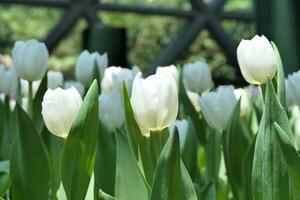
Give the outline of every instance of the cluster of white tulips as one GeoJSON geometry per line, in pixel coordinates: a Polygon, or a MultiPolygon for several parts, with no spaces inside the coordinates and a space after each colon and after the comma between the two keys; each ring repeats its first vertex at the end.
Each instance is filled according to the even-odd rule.
{"type": "Polygon", "coordinates": [[[13,67],[0,65],[0,165],[0,196],[5,199],[40,200],[90,200],[94,199],[109,200],[133,200],[150,199],[154,200],[193,199],[223,200],[236,199],[242,200],[289,199],[298,199],[300,195],[300,157],[297,152],[300,148],[300,72],[296,72],[285,78],[280,56],[276,46],[263,36],[256,36],[250,40],[242,40],[237,49],[237,58],[243,77],[250,85],[243,88],[236,88],[232,85],[215,86],[209,66],[205,61],[198,61],[180,66],[158,66],[155,74],[144,77],[139,67],[126,68],[109,66],[108,54],[91,53],[86,50],[81,53],[76,63],[74,76],[77,80],[65,80],[62,72],[48,70],[49,52],[44,44],[34,40],[16,42],[12,51],[13,67]]]}

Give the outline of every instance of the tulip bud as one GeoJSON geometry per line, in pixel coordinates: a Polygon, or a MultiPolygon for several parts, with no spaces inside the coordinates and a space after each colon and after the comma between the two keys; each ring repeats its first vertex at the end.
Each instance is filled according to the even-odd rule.
{"type": "Polygon", "coordinates": [[[299,88],[300,80],[300,71],[293,73],[290,75],[287,76],[289,77],[285,80],[286,98],[286,102],[288,106],[296,105],[300,105],[300,92],[299,88]]]}
{"type": "MultiPolygon", "coordinates": [[[[28,91],[29,84],[28,86],[28,81],[21,79],[20,81],[21,87],[21,91],[22,95],[28,97],[28,92],[29,90],[28,91]]],[[[40,85],[41,81],[42,80],[37,80],[39,81],[33,81],[32,86],[33,93],[33,97],[35,97],[37,91],[40,85]]]]}
{"type": "Polygon", "coordinates": [[[194,63],[185,64],[183,68],[183,81],[187,89],[200,95],[204,92],[208,90],[212,87],[212,77],[210,69],[206,62],[198,61],[194,63]]]}
{"type": "Polygon", "coordinates": [[[48,71],[47,76],[48,88],[50,89],[54,89],[58,87],[63,85],[63,74],[60,72],[52,71],[48,71]]]}
{"type": "Polygon", "coordinates": [[[25,42],[21,41],[17,41],[14,46],[12,51],[13,61],[17,73],[20,78],[30,81],[34,81],[42,79],[47,69],[48,64],[49,54],[47,48],[45,44],[37,41],[35,40],[30,40],[25,42]]]}
{"type": "Polygon", "coordinates": [[[215,92],[209,92],[207,93],[199,99],[200,106],[204,117],[209,126],[215,129],[224,130],[226,127],[232,113],[237,102],[237,100],[233,92],[233,91],[232,87],[228,86],[222,86],[224,87],[220,88],[215,92]]]}
{"type": "Polygon", "coordinates": [[[116,129],[121,127],[123,125],[125,116],[124,115],[124,108],[123,104],[122,95],[116,91],[112,91],[114,92],[108,94],[102,93],[99,97],[99,116],[101,121],[106,127],[110,132],[112,132],[116,129]]]}
{"type": "Polygon", "coordinates": [[[242,40],[239,45],[237,49],[237,57],[241,72],[244,78],[248,83],[255,84],[262,84],[266,82],[268,77],[272,79],[275,75],[277,70],[276,65],[276,57],[273,49],[271,44],[265,36],[256,36],[250,40],[242,40]]]}
{"type": "Polygon", "coordinates": [[[81,96],[84,96],[85,92],[85,89],[84,84],[83,86],[80,82],[76,81],[65,81],[64,85],[64,89],[67,89],[73,87],[79,92],[81,96]]]}
{"type": "Polygon", "coordinates": [[[133,110],[137,121],[140,126],[151,131],[159,131],[167,127],[172,124],[175,120],[177,116],[178,110],[178,92],[176,82],[173,77],[162,74],[158,74],[152,75],[145,79],[142,79],[141,73],[138,73],[134,80],[133,84],[131,100],[133,110]]]}
{"type": "Polygon", "coordinates": [[[241,89],[243,88],[239,88],[234,90],[234,93],[236,97],[236,99],[241,99],[240,106],[240,116],[242,117],[247,115],[248,113],[249,115],[250,109],[250,104],[248,95],[246,91],[247,90],[241,89]]]}
{"type": "Polygon", "coordinates": [[[199,112],[200,110],[199,100],[199,96],[198,94],[187,90],[187,94],[189,98],[189,99],[193,105],[196,111],[199,112]]]}
{"type": "Polygon", "coordinates": [[[42,115],[46,126],[50,132],[60,137],[66,138],[68,135],[72,125],[75,120],[78,113],[80,109],[82,103],[82,99],[80,95],[76,89],[72,87],[72,88],[65,90],[60,88],[56,88],[55,90],[48,89],[43,98],[42,107],[42,115]]]}
{"type": "Polygon", "coordinates": [[[158,66],[156,69],[156,73],[163,73],[169,75],[170,75],[175,79],[178,84],[179,80],[179,73],[175,65],[172,65],[168,66],[158,66]]]}
{"type": "Polygon", "coordinates": [[[106,68],[107,68],[108,64],[108,58],[106,53],[105,53],[101,55],[97,52],[91,53],[85,49],[80,55],[78,59],[76,64],[75,73],[77,80],[81,82],[84,86],[89,87],[92,82],[94,78],[94,66],[96,62],[98,69],[99,74],[102,79],[102,77],[106,68]]]}
{"type": "Polygon", "coordinates": [[[123,81],[125,81],[126,87],[129,95],[130,93],[131,95],[131,90],[134,77],[133,76],[133,72],[130,70],[125,68],[117,67],[113,67],[110,67],[105,70],[103,79],[101,83],[102,92],[107,93],[111,93],[112,91],[116,91],[122,93],[123,89],[123,81]]]}
{"type": "Polygon", "coordinates": [[[2,66],[0,63],[0,91],[6,94],[6,95],[10,95],[12,93],[16,91],[17,85],[17,81],[18,81],[16,72],[14,68],[8,69],[5,68],[3,64],[2,66]]]}

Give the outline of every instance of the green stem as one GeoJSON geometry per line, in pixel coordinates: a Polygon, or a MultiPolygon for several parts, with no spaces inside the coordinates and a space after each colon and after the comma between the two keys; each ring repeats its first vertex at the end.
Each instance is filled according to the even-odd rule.
{"type": "Polygon", "coordinates": [[[28,113],[31,119],[33,118],[33,94],[32,81],[28,81],[28,113]]]}
{"type": "Polygon", "coordinates": [[[164,134],[160,131],[150,132],[150,149],[152,160],[154,164],[155,167],[156,165],[158,160],[160,156],[160,154],[163,148],[163,143],[162,134],[164,134]]]}
{"type": "Polygon", "coordinates": [[[260,87],[262,92],[263,102],[265,101],[265,97],[266,93],[265,95],[266,91],[266,84],[264,84],[260,85],[260,87]]]}

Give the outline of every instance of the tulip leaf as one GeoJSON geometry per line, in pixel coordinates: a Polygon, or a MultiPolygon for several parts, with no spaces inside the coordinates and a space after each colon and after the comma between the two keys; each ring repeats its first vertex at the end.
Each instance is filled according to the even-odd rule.
{"type": "Polygon", "coordinates": [[[198,199],[192,182],[189,175],[180,158],[179,136],[176,128],[175,134],[171,134],[168,140],[163,149],[158,162],[156,170],[152,189],[151,198],[152,200],[161,199],[159,200],[180,199],[198,199]]]}
{"type": "Polygon", "coordinates": [[[95,198],[98,197],[99,189],[103,190],[106,194],[113,195],[114,193],[115,178],[116,160],[116,145],[113,134],[107,131],[104,125],[100,124],[99,136],[98,141],[96,157],[95,168],[95,189],[94,187],[95,198]]]}
{"type": "Polygon", "coordinates": [[[10,170],[12,182],[12,199],[33,200],[41,200],[48,199],[49,171],[47,156],[45,148],[42,140],[36,130],[32,122],[29,117],[21,107],[17,104],[16,106],[18,123],[18,127],[17,136],[14,142],[10,162],[10,170]]]}
{"type": "Polygon", "coordinates": [[[131,148],[127,138],[122,132],[115,133],[117,147],[116,168],[115,192],[115,198],[119,200],[129,200],[129,199],[133,200],[148,199],[149,193],[149,189],[147,183],[142,174],[135,159],[131,148]]]}
{"type": "Polygon", "coordinates": [[[196,134],[197,132],[198,139],[201,144],[205,144],[206,142],[205,127],[205,123],[202,117],[200,120],[199,115],[200,114],[198,114],[188,96],[183,82],[183,77],[182,73],[180,73],[179,90],[180,103],[181,102],[182,102],[184,109],[187,115],[190,116],[193,122],[196,129],[196,134]]]}
{"type": "Polygon", "coordinates": [[[9,171],[10,166],[10,162],[6,160],[7,161],[0,161],[0,196],[3,196],[8,190],[11,186],[10,170],[9,171]]]}
{"type": "Polygon", "coordinates": [[[99,190],[99,200],[116,200],[116,199],[108,194],[107,194],[101,190],[99,190]]]}
{"type": "Polygon", "coordinates": [[[146,139],[142,134],[138,124],[137,123],[135,119],[133,111],[128,93],[126,87],[125,83],[123,83],[123,96],[124,100],[125,118],[126,131],[127,131],[129,141],[132,149],[134,153],[136,159],[138,160],[139,156],[139,152],[143,166],[144,172],[147,180],[151,185],[152,181],[154,172],[154,167],[151,158],[150,151],[148,147],[146,139]]]}
{"type": "Polygon", "coordinates": [[[39,134],[42,130],[44,125],[43,118],[41,113],[42,109],[42,105],[43,97],[45,93],[46,92],[48,87],[47,86],[47,75],[45,75],[40,84],[35,96],[33,100],[33,121],[36,128],[39,134]]]}
{"type": "Polygon", "coordinates": [[[275,43],[273,42],[271,42],[275,55],[276,59],[277,73],[276,84],[277,82],[277,95],[282,105],[285,107],[286,103],[285,92],[285,79],[284,70],[282,62],[279,51],[275,43]]]}
{"type": "Polygon", "coordinates": [[[213,200],[217,199],[216,196],[217,196],[214,181],[211,181],[198,190],[198,199],[209,200],[213,200]]]}
{"type": "Polygon", "coordinates": [[[241,100],[239,100],[235,107],[230,119],[229,120],[227,127],[223,135],[223,148],[224,158],[226,169],[228,180],[230,184],[232,189],[233,195],[236,199],[242,199],[244,195],[242,185],[242,169],[243,159],[245,155],[248,148],[249,144],[248,140],[246,136],[247,135],[246,131],[242,125],[242,123],[240,120],[240,106],[241,100]]]}
{"type": "Polygon", "coordinates": [[[289,121],[285,111],[281,105],[279,100],[275,92],[273,85],[268,78],[265,97],[265,105],[258,132],[255,146],[253,162],[252,177],[252,184],[253,198],[257,200],[269,199],[276,200],[285,199],[289,199],[288,195],[289,193],[289,181],[288,174],[280,148],[279,144],[276,141],[276,136],[275,129],[273,125],[275,121],[285,130],[287,134],[291,135],[291,129],[289,126],[289,121]]]}
{"type": "Polygon", "coordinates": [[[90,181],[93,172],[95,160],[98,131],[98,86],[97,81],[94,81],[89,89],[78,114],[73,124],[70,132],[64,144],[61,156],[61,176],[63,185],[66,195],[69,200],[81,200],[85,198],[90,181]]]}
{"type": "Polygon", "coordinates": [[[288,136],[282,128],[275,122],[275,127],[277,134],[276,134],[279,145],[283,154],[288,171],[290,179],[294,186],[294,188],[298,188],[294,191],[296,192],[298,197],[300,196],[300,190],[299,192],[300,184],[300,175],[299,171],[300,167],[300,157],[298,153],[288,136]]]}

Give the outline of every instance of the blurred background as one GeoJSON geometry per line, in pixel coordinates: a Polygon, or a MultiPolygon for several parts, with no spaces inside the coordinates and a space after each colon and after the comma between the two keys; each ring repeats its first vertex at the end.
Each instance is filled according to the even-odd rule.
{"type": "Polygon", "coordinates": [[[0,54],[10,54],[15,40],[27,40],[33,38],[46,42],[51,52],[50,68],[54,70],[61,70],[71,78],[77,57],[84,48],[91,50],[98,50],[101,54],[108,50],[110,65],[121,65],[125,67],[138,66],[147,73],[152,73],[156,65],[167,65],[173,63],[178,65],[199,60],[204,60],[208,62],[213,72],[213,76],[217,84],[230,83],[240,85],[244,83],[240,75],[235,56],[236,46],[242,38],[248,39],[257,34],[264,34],[278,45],[287,74],[288,73],[298,70],[300,65],[300,27],[299,0],[184,0],[104,0],[98,1],[86,0],[0,0],[0,54]]]}

